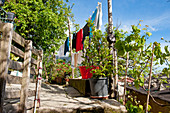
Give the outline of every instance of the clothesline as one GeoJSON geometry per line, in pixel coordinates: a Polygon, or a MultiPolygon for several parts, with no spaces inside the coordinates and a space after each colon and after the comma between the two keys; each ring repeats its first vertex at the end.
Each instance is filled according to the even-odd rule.
{"type": "MultiPolygon", "coordinates": [[[[81,50],[83,50],[84,41],[87,35],[88,36],[92,37],[92,28],[88,26],[88,23],[86,23],[85,26],[76,33],[73,34],[73,39],[71,40],[72,42],[72,49],[76,49],[76,53],[77,52],[81,50]]],[[[96,8],[91,18],[90,18],[94,24],[95,27],[96,25],[96,29],[101,29],[102,21],[102,4],[98,2],[98,7],[96,7],[96,8]]],[[[64,51],[65,55],[67,51],[68,53],[69,49],[66,48],[69,48],[68,40],[66,40],[65,43],[65,50],[64,48],[65,52],[64,51]]]]}
{"type": "MultiPolygon", "coordinates": [[[[91,37],[93,36],[92,33],[92,28],[88,26],[88,23],[86,23],[84,27],[80,29],[77,33],[73,33],[72,36],[73,37],[72,40],[69,40],[69,38],[67,38],[64,44],[64,54],[65,56],[68,51],[69,53],[69,42],[72,41],[72,49],[75,49],[76,51],[76,53],[81,50],[83,50],[84,41],[86,37],[87,36],[91,37]]],[[[94,24],[95,28],[100,30],[101,29],[102,21],[102,4],[98,2],[98,5],[92,15],[90,19],[91,19],[94,24]]],[[[61,48],[60,51],[62,50],[61,48]]],[[[63,52],[58,52],[61,53],[63,52]]],[[[63,47],[62,45],[61,47],[63,47]]]]}

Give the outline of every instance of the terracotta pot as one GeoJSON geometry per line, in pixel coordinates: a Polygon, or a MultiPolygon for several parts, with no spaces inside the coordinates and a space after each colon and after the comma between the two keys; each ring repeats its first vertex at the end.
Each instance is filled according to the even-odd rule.
{"type": "Polygon", "coordinates": [[[65,81],[68,82],[70,80],[67,78],[65,78],[65,81]]]}

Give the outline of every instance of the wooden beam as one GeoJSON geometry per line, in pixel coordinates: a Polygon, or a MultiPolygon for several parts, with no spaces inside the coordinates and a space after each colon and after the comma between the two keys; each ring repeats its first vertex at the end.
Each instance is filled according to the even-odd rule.
{"type": "Polygon", "coordinates": [[[19,108],[19,112],[24,113],[28,112],[27,111],[26,109],[27,105],[28,94],[28,90],[30,75],[31,58],[32,52],[31,53],[32,46],[32,41],[28,40],[26,40],[25,43],[25,49],[24,62],[23,67],[24,65],[23,69],[22,84],[21,89],[20,104],[19,108]]]}
{"type": "Polygon", "coordinates": [[[23,66],[22,62],[21,62],[10,60],[9,63],[10,61],[9,66],[9,68],[12,69],[20,71],[23,70],[23,66]]]}
{"type": "Polygon", "coordinates": [[[31,66],[30,73],[30,74],[35,75],[37,74],[37,69],[36,69],[32,67],[31,66]]]}
{"type": "Polygon", "coordinates": [[[24,58],[24,52],[16,47],[12,45],[11,46],[11,52],[15,55],[20,56],[18,57],[24,58]]]}
{"type": "Polygon", "coordinates": [[[39,51],[36,49],[32,49],[32,54],[36,55],[37,57],[39,55],[39,51]]]}
{"type": "Polygon", "coordinates": [[[4,22],[3,24],[1,20],[0,22],[0,32],[3,32],[3,28],[5,24],[4,22]]]}
{"type": "Polygon", "coordinates": [[[3,111],[4,97],[5,93],[6,81],[8,72],[9,62],[11,48],[12,36],[13,28],[13,24],[9,23],[7,23],[1,28],[3,32],[2,36],[3,34],[3,37],[0,42],[1,43],[0,46],[0,56],[1,54],[0,61],[0,113],[3,113],[3,111]]]}
{"type": "Polygon", "coordinates": [[[33,58],[31,58],[31,63],[35,65],[37,65],[37,60],[36,60],[33,58]]]}
{"type": "Polygon", "coordinates": [[[12,40],[23,47],[25,47],[25,39],[20,36],[20,35],[15,32],[13,32],[13,35],[12,40]]]}

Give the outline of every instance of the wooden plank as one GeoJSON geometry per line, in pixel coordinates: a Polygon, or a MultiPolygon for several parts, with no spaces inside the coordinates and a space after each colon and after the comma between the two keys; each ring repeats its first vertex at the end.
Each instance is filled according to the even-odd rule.
{"type": "Polygon", "coordinates": [[[24,52],[16,47],[12,45],[11,46],[11,52],[16,55],[22,58],[24,58],[24,52]]]}
{"type": "Polygon", "coordinates": [[[12,40],[23,47],[25,47],[25,39],[20,36],[20,35],[15,32],[13,32],[13,35],[12,40]]]}
{"type": "Polygon", "coordinates": [[[7,23],[3,26],[2,30],[3,32],[2,36],[3,34],[3,39],[1,39],[0,46],[1,46],[0,49],[0,56],[1,54],[0,61],[0,113],[4,112],[3,111],[4,98],[5,92],[6,82],[8,71],[9,64],[9,60],[8,59],[10,58],[11,44],[12,40],[13,24],[9,23],[7,23]]]}
{"type": "Polygon", "coordinates": [[[39,51],[36,49],[32,49],[32,54],[36,55],[37,57],[39,55],[39,51]]]}
{"type": "Polygon", "coordinates": [[[30,72],[31,70],[30,74],[34,75],[38,74],[36,73],[37,71],[35,68],[31,67],[31,68],[30,72]]]}
{"type": "Polygon", "coordinates": [[[9,66],[9,68],[12,69],[20,71],[23,70],[23,66],[22,62],[21,62],[10,60],[9,63],[10,61],[9,66]]]}
{"type": "Polygon", "coordinates": [[[3,32],[3,28],[5,24],[6,23],[1,23],[1,20],[0,22],[0,32],[3,32]]]}
{"type": "Polygon", "coordinates": [[[36,60],[33,58],[31,58],[31,63],[35,65],[37,65],[37,60],[36,60]]]}
{"type": "Polygon", "coordinates": [[[19,112],[26,113],[27,102],[28,96],[28,90],[30,75],[31,58],[32,51],[31,53],[32,45],[32,41],[28,40],[26,40],[25,43],[25,49],[24,62],[23,69],[24,67],[23,72],[22,81],[21,92],[20,101],[19,112]]]}

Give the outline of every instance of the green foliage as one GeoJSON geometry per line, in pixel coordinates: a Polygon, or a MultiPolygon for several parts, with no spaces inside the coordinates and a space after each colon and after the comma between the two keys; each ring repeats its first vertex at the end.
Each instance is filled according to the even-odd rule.
{"type": "MultiPolygon", "coordinates": [[[[140,104],[140,101],[137,101],[136,95],[134,98],[132,95],[129,95],[128,98],[128,100],[125,105],[128,112],[129,113],[145,113],[145,111],[143,105],[140,104]]],[[[150,112],[151,107],[149,110],[150,112]]],[[[149,106],[150,106],[150,105],[149,104],[149,106]]]]}
{"type": "Polygon", "coordinates": [[[26,39],[32,40],[33,41],[33,45],[38,49],[43,49],[44,57],[43,63],[46,64],[43,66],[46,66],[46,70],[49,75],[51,68],[51,66],[55,64],[54,60],[54,56],[49,58],[50,55],[55,54],[55,51],[59,49],[60,45],[62,45],[64,42],[66,38],[66,34],[65,33],[68,28],[68,23],[67,25],[68,19],[70,16],[72,20],[73,15],[71,13],[71,7],[73,7],[68,5],[62,0],[14,0],[10,0],[10,2],[6,1],[4,6],[2,7],[8,12],[14,12],[16,17],[14,20],[16,28],[15,31],[19,33],[20,35],[26,39]]]}
{"type": "Polygon", "coordinates": [[[14,61],[18,61],[19,59],[20,58],[14,55],[15,54],[10,53],[10,59],[14,61]]]}
{"type": "MultiPolygon", "coordinates": [[[[86,54],[82,57],[85,59],[83,63],[82,64],[89,67],[86,68],[89,68],[91,66],[97,66],[100,68],[98,69],[94,69],[91,71],[96,73],[93,73],[93,78],[98,78],[103,77],[110,76],[111,73],[113,73],[113,66],[111,65],[111,61],[113,60],[111,55],[110,54],[109,44],[106,37],[107,37],[107,33],[105,31],[104,35],[100,30],[96,30],[94,29],[96,28],[92,27],[92,35],[91,37],[87,37],[84,43],[84,48],[86,52],[86,54]],[[89,42],[90,39],[90,44],[89,42]]],[[[89,26],[93,26],[93,22],[92,24],[90,19],[88,22],[88,24],[89,26]]]]}
{"type": "MultiPolygon", "coordinates": [[[[122,30],[115,30],[115,34],[117,42],[115,44],[115,48],[117,49],[118,59],[118,72],[119,76],[124,76],[125,74],[125,69],[126,55],[127,51],[129,54],[129,61],[128,76],[130,76],[134,78],[134,83],[137,89],[139,86],[143,86],[144,84],[145,77],[146,77],[149,75],[150,63],[152,52],[153,52],[154,52],[154,60],[152,73],[156,71],[154,70],[157,70],[156,66],[160,64],[162,64],[161,65],[165,63],[167,58],[170,56],[169,51],[167,46],[165,46],[165,52],[167,53],[162,53],[160,43],[155,42],[148,45],[144,44],[146,43],[146,38],[150,37],[152,34],[146,30],[148,26],[146,24],[146,28],[140,29],[137,26],[133,25],[132,26],[132,32],[129,34],[128,34],[122,30]],[[153,51],[152,50],[153,43],[155,45],[154,51],[153,51]],[[144,34],[141,33],[143,29],[144,33],[144,34]]],[[[164,74],[169,75],[169,71],[170,72],[169,68],[165,68],[163,71],[164,74]]],[[[140,24],[141,20],[138,25],[140,25],[138,26],[142,25],[140,24]]]]}
{"type": "Polygon", "coordinates": [[[55,66],[52,67],[52,75],[51,79],[53,80],[57,79],[55,78],[58,77],[65,78],[67,74],[68,75],[70,76],[71,72],[71,67],[70,63],[66,63],[65,61],[61,59],[57,59],[55,66]]]}
{"type": "Polygon", "coordinates": [[[70,14],[72,10],[68,10],[68,6],[62,1],[64,0],[49,0],[45,3],[44,4],[42,0],[19,0],[16,2],[6,2],[4,8],[8,11],[14,12],[16,16],[15,20],[16,30],[20,35],[27,39],[29,39],[33,40],[34,46],[35,44],[37,48],[41,48],[45,51],[44,52],[48,51],[52,52],[59,48],[60,42],[61,40],[66,38],[65,31],[67,30],[67,26],[66,21],[67,23],[67,18],[70,14]]]}

